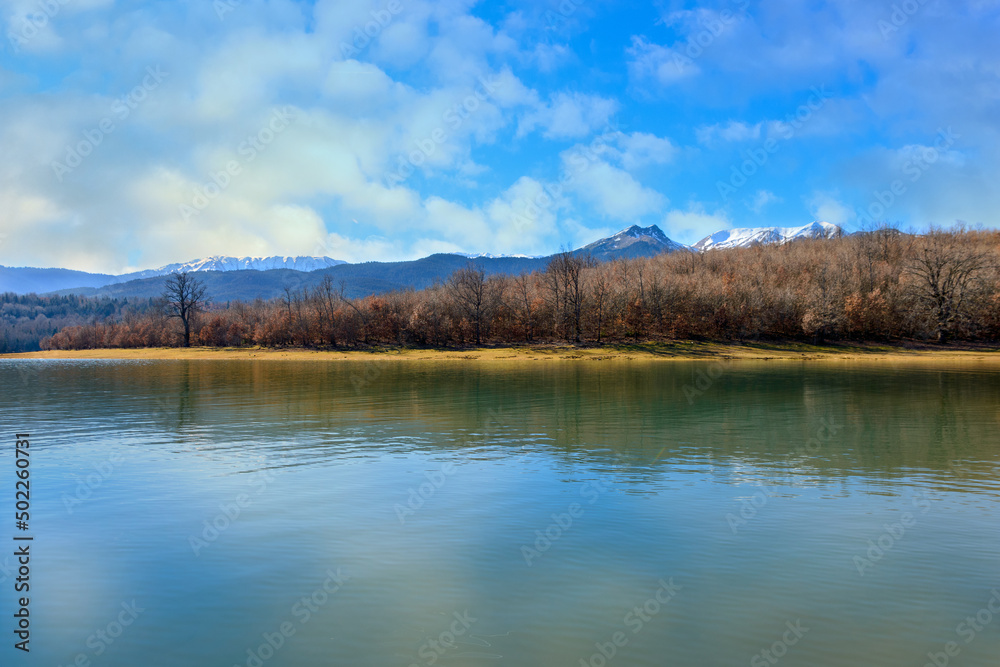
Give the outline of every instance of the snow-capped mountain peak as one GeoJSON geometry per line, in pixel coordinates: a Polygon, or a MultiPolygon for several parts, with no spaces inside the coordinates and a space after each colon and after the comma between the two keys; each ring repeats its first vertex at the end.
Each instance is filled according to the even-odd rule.
{"type": "Polygon", "coordinates": [[[811,239],[830,238],[841,235],[843,231],[840,227],[832,223],[816,221],[799,227],[779,227],[737,228],[722,230],[708,236],[692,246],[699,251],[706,251],[712,249],[720,249],[746,247],[762,244],[782,244],[801,239],[811,239]]]}
{"type": "Polygon", "coordinates": [[[543,255],[509,254],[495,254],[486,252],[480,253],[465,253],[459,252],[454,254],[471,259],[485,258],[489,259],[506,258],[517,258],[538,259],[546,256],[543,255]]]}
{"type": "MultiPolygon", "coordinates": [[[[634,225],[619,232],[612,236],[584,246],[581,251],[588,252],[596,256],[606,253],[626,250],[634,247],[637,251],[641,248],[651,249],[660,252],[670,252],[683,249],[689,250],[688,246],[676,242],[667,237],[658,226],[654,225],[645,228],[634,225]]],[[[648,252],[643,252],[639,254],[651,254],[648,252]]]]}
{"type": "Polygon", "coordinates": [[[261,271],[279,269],[288,269],[307,272],[338,265],[346,262],[325,257],[296,256],[292,257],[275,256],[265,257],[242,257],[213,256],[182,263],[169,264],[155,270],[162,274],[178,272],[256,270],[261,271]]]}
{"type": "Polygon", "coordinates": [[[254,270],[263,271],[278,269],[286,269],[307,272],[339,265],[347,262],[324,257],[297,256],[293,257],[274,256],[266,257],[248,257],[213,256],[185,262],[169,264],[153,269],[130,273],[118,276],[115,282],[122,282],[131,280],[185,272],[254,270]]]}
{"type": "Polygon", "coordinates": [[[619,232],[610,238],[622,241],[629,238],[641,239],[647,237],[658,240],[664,243],[673,243],[655,224],[645,228],[639,227],[637,224],[632,226],[619,232]]]}

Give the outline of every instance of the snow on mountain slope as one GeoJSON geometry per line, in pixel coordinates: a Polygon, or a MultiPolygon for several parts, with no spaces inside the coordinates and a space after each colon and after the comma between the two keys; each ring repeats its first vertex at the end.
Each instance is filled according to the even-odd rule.
{"type": "Polygon", "coordinates": [[[507,258],[518,258],[537,259],[545,257],[545,255],[508,254],[476,253],[466,253],[459,252],[455,253],[451,253],[471,259],[484,258],[490,259],[507,258]]]}
{"type": "Polygon", "coordinates": [[[697,250],[701,251],[742,247],[747,247],[760,244],[783,244],[794,240],[805,239],[832,238],[843,233],[842,229],[836,225],[826,222],[813,222],[803,226],[783,228],[779,227],[747,228],[737,228],[720,231],[704,238],[693,246],[697,250]]]}
{"type": "Polygon", "coordinates": [[[214,256],[186,262],[170,264],[154,269],[127,274],[119,276],[119,282],[124,281],[182,272],[255,270],[260,271],[279,269],[288,269],[307,272],[339,265],[347,262],[326,257],[310,257],[306,256],[288,257],[277,256],[265,257],[241,257],[214,256]]]}
{"type": "Polygon", "coordinates": [[[676,242],[669,238],[655,225],[644,228],[634,225],[611,236],[585,246],[576,252],[588,253],[599,258],[607,255],[622,256],[647,256],[664,252],[672,252],[678,250],[690,250],[689,246],[676,242]]]}
{"type": "Polygon", "coordinates": [[[186,271],[206,271],[263,270],[288,269],[307,272],[338,265],[346,262],[325,257],[311,257],[307,256],[285,257],[278,256],[264,257],[236,257],[215,256],[184,263],[167,265],[157,270],[166,273],[186,271]]]}
{"type": "MultiPolygon", "coordinates": [[[[575,254],[588,255],[596,259],[606,260],[622,257],[639,257],[650,256],[682,249],[691,251],[690,247],[671,240],[655,225],[644,228],[634,225],[610,237],[603,238],[571,252],[575,254]]],[[[505,254],[477,253],[452,253],[469,259],[486,258],[490,259],[511,258],[542,259],[550,256],[544,255],[505,254]]]]}
{"type": "Polygon", "coordinates": [[[639,241],[644,241],[662,245],[664,249],[670,251],[689,248],[688,246],[674,241],[665,235],[659,227],[655,225],[645,228],[634,225],[624,230],[622,230],[605,241],[610,241],[614,248],[618,249],[627,247],[639,241]]]}

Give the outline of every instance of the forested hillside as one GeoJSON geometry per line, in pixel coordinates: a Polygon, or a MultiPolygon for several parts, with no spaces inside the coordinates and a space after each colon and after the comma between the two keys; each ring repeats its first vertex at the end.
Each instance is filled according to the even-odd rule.
{"type": "Polygon", "coordinates": [[[102,321],[121,320],[127,308],[137,314],[153,306],[151,301],[130,305],[127,301],[107,299],[93,299],[76,296],[57,296],[19,295],[12,293],[0,294],[0,353],[30,351],[39,350],[39,342],[66,327],[102,321]]]}
{"type": "MultiPolygon", "coordinates": [[[[376,345],[452,346],[559,341],[583,343],[677,339],[747,340],[847,340],[886,341],[916,339],[946,343],[952,340],[996,340],[1000,335],[1000,233],[959,229],[912,236],[887,228],[846,237],[696,253],[680,252],[600,263],[569,253],[556,256],[544,270],[516,275],[489,275],[472,263],[452,274],[448,281],[420,290],[401,290],[353,299],[347,285],[338,285],[328,274],[317,286],[289,289],[277,299],[211,305],[195,321],[193,342],[213,346],[267,346],[352,347],[376,345]]],[[[163,312],[150,310],[144,315],[112,315],[96,323],[66,328],[43,343],[46,348],[178,345],[176,328],[166,327],[163,312]]]]}

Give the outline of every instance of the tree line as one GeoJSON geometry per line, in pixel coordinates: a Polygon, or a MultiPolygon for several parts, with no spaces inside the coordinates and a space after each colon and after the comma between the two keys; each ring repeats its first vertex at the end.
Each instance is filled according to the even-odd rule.
{"type": "Polygon", "coordinates": [[[469,264],[435,286],[357,298],[345,297],[346,286],[328,278],[314,289],[287,292],[279,299],[207,305],[203,288],[194,277],[182,274],[171,278],[160,309],[117,313],[103,319],[65,328],[41,342],[43,349],[200,345],[223,347],[246,346],[334,348],[385,346],[451,347],[545,343],[598,344],[687,339],[729,341],[773,340],[830,341],[996,341],[1000,336],[1000,232],[954,228],[913,235],[885,226],[844,237],[696,253],[679,251],[649,258],[623,259],[600,263],[573,253],[558,254],[542,272],[489,276],[469,264]]]}
{"type": "Polygon", "coordinates": [[[134,302],[105,298],[96,299],[72,295],[41,296],[34,294],[21,295],[8,292],[0,294],[0,353],[35,351],[40,350],[40,341],[51,336],[69,326],[112,320],[120,317],[123,312],[129,309],[140,311],[153,306],[152,302],[134,302]]]}

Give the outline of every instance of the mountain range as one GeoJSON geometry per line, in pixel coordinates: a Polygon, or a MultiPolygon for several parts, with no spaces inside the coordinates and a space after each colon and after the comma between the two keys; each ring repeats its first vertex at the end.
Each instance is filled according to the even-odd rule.
{"type": "Polygon", "coordinates": [[[64,291],[76,288],[99,288],[109,285],[176,273],[210,271],[267,271],[281,269],[308,272],[347,263],[326,257],[235,257],[213,256],[188,262],[168,264],[159,268],[117,275],[93,273],[57,268],[5,267],[0,265],[0,293],[11,292],[19,294],[64,291]]]}
{"type": "Polygon", "coordinates": [[[307,256],[285,257],[278,256],[266,257],[237,257],[213,256],[207,258],[181,263],[169,264],[157,269],[137,272],[118,276],[120,282],[129,280],[173,273],[204,271],[227,271],[250,270],[263,271],[285,269],[308,272],[347,263],[326,257],[311,257],[307,256]]]}
{"type": "MultiPolygon", "coordinates": [[[[339,286],[343,282],[346,296],[355,297],[407,288],[420,289],[444,280],[456,270],[470,263],[488,274],[516,274],[544,269],[554,256],[437,254],[416,260],[397,262],[369,262],[353,264],[326,257],[237,257],[215,256],[122,275],[98,274],[56,268],[48,269],[0,266],[0,292],[72,294],[142,299],[159,296],[169,275],[181,272],[198,272],[212,301],[223,301],[278,297],[288,289],[297,290],[317,287],[328,274],[339,286]]],[[[772,227],[722,230],[690,246],[673,241],[656,225],[643,228],[636,225],[572,251],[575,255],[588,255],[599,261],[657,255],[666,252],[700,252],[750,246],[765,243],[785,243],[800,239],[828,238],[843,233],[838,226],[824,222],[814,222],[801,227],[791,228],[772,227]]]]}
{"type": "Polygon", "coordinates": [[[843,234],[841,228],[831,223],[825,222],[814,222],[800,227],[783,228],[777,227],[753,228],[738,228],[723,230],[708,236],[692,246],[694,250],[702,251],[744,247],[762,244],[781,244],[800,239],[814,239],[831,238],[843,234]]]}

